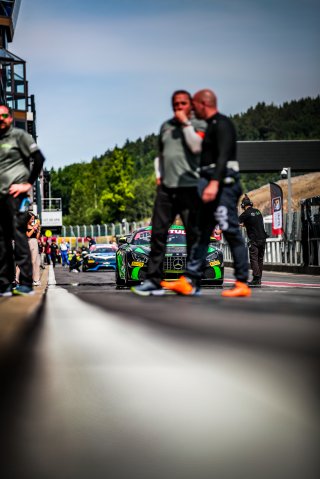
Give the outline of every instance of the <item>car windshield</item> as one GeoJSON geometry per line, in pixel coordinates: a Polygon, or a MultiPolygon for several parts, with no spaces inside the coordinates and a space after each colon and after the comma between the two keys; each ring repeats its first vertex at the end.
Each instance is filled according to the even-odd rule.
{"type": "MultiPolygon", "coordinates": [[[[168,232],[167,245],[175,245],[177,244],[182,245],[186,245],[186,234],[184,229],[170,229],[168,232]]],[[[134,236],[132,240],[132,244],[139,245],[150,245],[151,237],[151,230],[143,230],[137,232],[134,236]]]]}
{"type": "Polygon", "coordinates": [[[93,253],[99,253],[97,254],[104,253],[115,253],[114,249],[112,248],[103,247],[101,248],[96,247],[92,252],[93,253]]]}

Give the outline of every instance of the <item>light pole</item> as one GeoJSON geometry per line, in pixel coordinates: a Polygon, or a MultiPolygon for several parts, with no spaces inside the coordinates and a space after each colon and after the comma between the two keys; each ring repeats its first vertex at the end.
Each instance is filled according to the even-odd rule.
{"type": "Polygon", "coordinates": [[[287,194],[288,212],[288,223],[287,236],[289,240],[291,239],[292,227],[292,200],[291,179],[291,167],[285,167],[287,168],[283,168],[281,172],[281,176],[283,179],[287,178],[288,185],[287,183],[288,190],[287,194]]]}

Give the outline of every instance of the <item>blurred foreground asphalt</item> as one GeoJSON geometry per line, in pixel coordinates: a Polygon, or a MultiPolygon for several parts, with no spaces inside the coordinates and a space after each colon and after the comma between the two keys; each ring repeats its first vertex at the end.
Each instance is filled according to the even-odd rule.
{"type": "Polygon", "coordinates": [[[0,297],[0,365],[13,355],[19,348],[20,343],[28,329],[32,327],[40,312],[44,302],[45,294],[48,284],[49,266],[46,266],[45,269],[41,269],[41,285],[34,288],[35,294],[27,297],[18,296],[6,297],[0,297]]]}
{"type": "MultiPolygon", "coordinates": [[[[173,295],[159,298],[142,298],[134,295],[127,289],[115,289],[114,273],[71,273],[57,265],[54,278],[51,270],[44,270],[42,286],[33,297],[0,299],[1,323],[6,334],[1,345],[17,353],[17,358],[0,377],[1,392],[0,399],[0,479],[259,479],[319,479],[319,407],[319,278],[266,273],[264,287],[253,292],[252,297],[225,301],[220,295],[222,290],[207,288],[199,298],[187,298],[173,295]]],[[[231,286],[232,271],[227,271],[226,288],[231,286]]]]}

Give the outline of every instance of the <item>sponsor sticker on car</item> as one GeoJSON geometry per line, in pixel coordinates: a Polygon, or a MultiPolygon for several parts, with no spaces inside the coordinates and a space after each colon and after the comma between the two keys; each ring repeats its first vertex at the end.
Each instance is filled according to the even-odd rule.
{"type": "Polygon", "coordinates": [[[212,266],[220,265],[220,261],[218,260],[214,260],[216,261],[212,261],[209,263],[211,267],[212,266]]]}
{"type": "Polygon", "coordinates": [[[131,264],[131,266],[136,266],[140,267],[144,266],[144,262],[133,261],[131,264]]]}

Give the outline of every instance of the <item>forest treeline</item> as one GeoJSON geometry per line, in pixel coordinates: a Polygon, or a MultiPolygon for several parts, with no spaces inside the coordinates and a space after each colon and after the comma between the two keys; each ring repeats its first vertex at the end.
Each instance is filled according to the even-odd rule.
{"type": "MultiPolygon", "coordinates": [[[[153,162],[158,153],[158,135],[152,134],[142,138],[132,141],[127,140],[123,146],[108,150],[99,157],[93,157],[90,163],[76,163],[56,170],[51,168],[51,196],[62,197],[64,224],[101,224],[120,221],[125,217],[129,221],[137,221],[150,217],[154,200],[155,188],[155,179],[153,162]]],[[[239,141],[320,139],[320,96],[313,98],[307,98],[284,103],[280,106],[270,105],[259,103],[254,107],[249,108],[245,113],[237,114],[231,117],[235,124],[239,141]]],[[[277,181],[279,177],[278,173],[251,174],[242,174],[242,182],[244,191],[250,191],[259,187],[270,181],[277,181]]]]}

